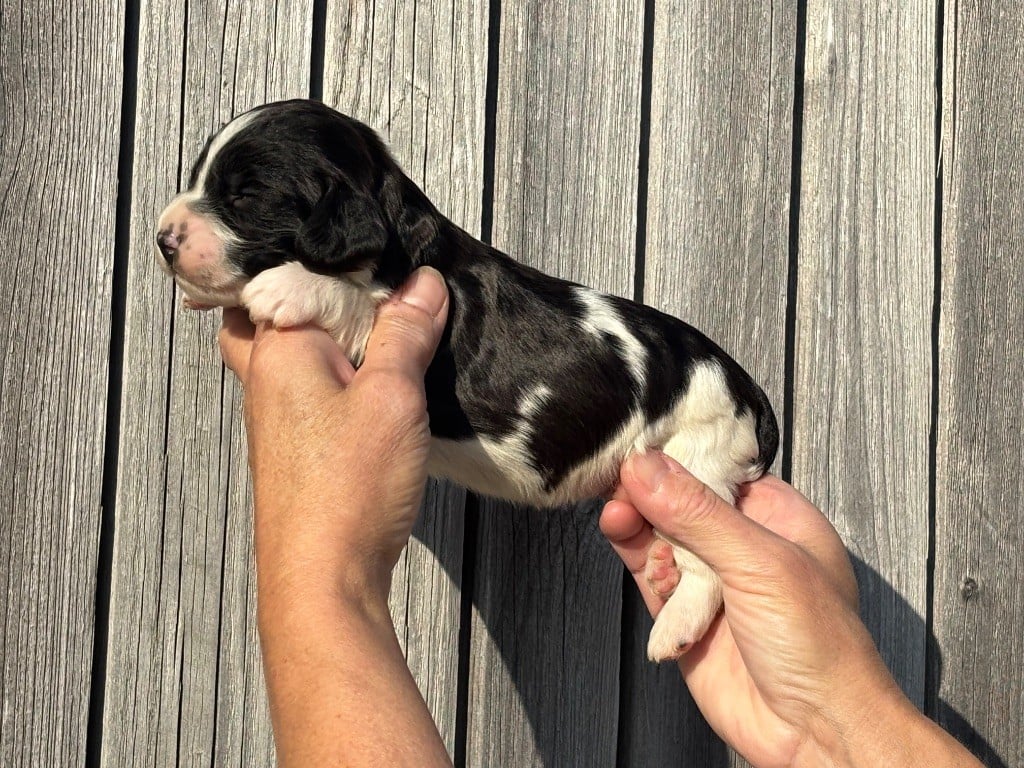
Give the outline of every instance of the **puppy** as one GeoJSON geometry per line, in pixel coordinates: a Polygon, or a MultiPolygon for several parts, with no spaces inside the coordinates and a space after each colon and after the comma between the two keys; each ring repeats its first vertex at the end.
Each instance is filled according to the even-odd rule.
{"type": "MultiPolygon", "coordinates": [[[[277,328],[313,323],[330,332],[356,366],[360,364],[377,306],[420,265],[431,265],[445,277],[451,298],[448,325],[425,379],[432,441],[428,472],[489,496],[548,508],[598,496],[615,485],[622,462],[631,452],[660,447],[727,501],[733,502],[739,484],[758,478],[773,461],[778,445],[777,421],[764,392],[732,358],[693,327],[645,306],[539,273],[472,237],[443,216],[398,166],[372,129],[317,102],[296,100],[265,105],[239,116],[210,138],[194,166],[187,189],[162,211],[156,237],[160,262],[182,289],[189,308],[244,306],[254,321],[271,321],[277,328]]],[[[673,659],[703,636],[721,606],[721,588],[716,574],[675,541],[673,568],[666,579],[664,563],[652,558],[647,571],[650,583],[668,599],[648,640],[651,660],[673,659]]]]}

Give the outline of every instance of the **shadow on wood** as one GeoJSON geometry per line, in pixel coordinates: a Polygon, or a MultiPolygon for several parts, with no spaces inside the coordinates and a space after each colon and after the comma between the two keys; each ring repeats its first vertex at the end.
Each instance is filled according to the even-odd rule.
{"type": "MultiPolygon", "coordinates": [[[[487,587],[507,592],[506,598],[477,599],[481,591],[465,578],[477,557],[487,556],[487,544],[481,541],[477,522],[467,522],[466,565],[450,551],[437,553],[438,537],[422,536],[433,524],[421,518],[413,535],[433,550],[454,584],[463,584],[463,633],[485,631],[487,659],[461,659],[458,752],[465,757],[467,710],[476,701],[487,701],[493,709],[492,691],[475,690],[472,664],[499,663],[517,699],[502,703],[502,712],[491,712],[488,721],[496,732],[477,735],[478,744],[465,764],[472,765],[492,749],[522,751],[522,744],[504,743],[509,731],[528,729],[533,741],[532,754],[520,754],[522,764],[558,765],[592,739],[607,741],[612,735],[592,732],[596,714],[617,703],[599,699],[618,691],[618,730],[614,737],[617,765],[635,765],[637,757],[656,757],[679,764],[721,768],[744,763],[715,736],[697,710],[674,666],[650,664],[645,658],[646,639],[651,623],[630,579],[622,592],[622,623],[610,632],[621,637],[621,668],[596,672],[598,678],[618,680],[619,687],[595,680],[595,669],[567,663],[587,655],[586,648],[568,649],[561,669],[558,660],[539,656],[552,648],[538,633],[560,632],[564,643],[588,646],[590,637],[607,637],[610,629],[594,624],[605,617],[589,612],[564,613],[560,627],[541,627],[532,621],[531,606],[539,606],[573,588],[571,566],[579,557],[606,559],[608,567],[618,567],[614,556],[597,527],[598,504],[551,511],[501,509],[469,514],[514,514],[521,536],[537,538],[528,549],[518,545],[501,582],[487,587]],[[543,537],[552,530],[541,521],[548,515],[568,516],[557,529],[577,531],[573,540],[548,541],[543,537]],[[545,584],[559,585],[548,593],[545,584]],[[554,701],[561,711],[552,711],[554,701]]],[[[907,624],[892,631],[926,633],[925,621],[871,565],[851,554],[861,593],[863,615],[872,612],[865,602],[895,605],[894,614],[907,624]]],[[[989,768],[1009,768],[988,741],[946,701],[926,701],[926,712],[964,744],[989,768]]],[[[938,691],[944,658],[935,637],[928,631],[926,664],[930,692],[938,691]]],[[[468,643],[462,642],[462,653],[467,653],[468,643]]],[[[550,617],[550,609],[538,612],[550,617]]]]}
{"type": "MultiPolygon", "coordinates": [[[[989,742],[957,711],[948,703],[934,695],[940,686],[943,663],[942,653],[937,640],[924,621],[894,588],[870,565],[851,553],[861,597],[861,616],[867,615],[871,610],[866,605],[866,600],[881,603],[892,603],[896,608],[891,615],[902,617],[908,624],[904,627],[895,627],[892,631],[904,631],[910,634],[925,634],[927,653],[922,663],[926,665],[925,675],[928,681],[926,696],[934,700],[925,702],[925,712],[964,745],[989,768],[1008,768],[1008,764],[999,756],[989,742]]],[[[877,645],[879,641],[876,629],[869,623],[877,645]]]]}

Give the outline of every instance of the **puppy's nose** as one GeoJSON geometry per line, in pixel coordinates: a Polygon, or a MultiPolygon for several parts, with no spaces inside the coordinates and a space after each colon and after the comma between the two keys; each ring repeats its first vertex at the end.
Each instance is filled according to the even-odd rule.
{"type": "Polygon", "coordinates": [[[157,244],[166,261],[170,264],[180,244],[179,238],[168,228],[157,233],[157,244]]]}

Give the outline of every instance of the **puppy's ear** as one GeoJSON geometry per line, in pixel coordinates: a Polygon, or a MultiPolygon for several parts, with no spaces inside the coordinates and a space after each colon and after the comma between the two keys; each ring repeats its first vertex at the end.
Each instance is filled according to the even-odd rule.
{"type": "Polygon", "coordinates": [[[299,228],[296,237],[296,251],[301,260],[311,265],[330,269],[354,267],[375,260],[387,246],[388,232],[379,204],[369,195],[351,186],[347,180],[334,180],[299,228]]]}

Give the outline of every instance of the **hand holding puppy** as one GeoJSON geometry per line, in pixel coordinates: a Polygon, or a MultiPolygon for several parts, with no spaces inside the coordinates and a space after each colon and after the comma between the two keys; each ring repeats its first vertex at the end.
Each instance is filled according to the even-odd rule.
{"type": "Polygon", "coordinates": [[[444,282],[432,269],[421,269],[379,310],[363,364],[356,372],[336,343],[323,331],[310,327],[280,330],[253,327],[243,310],[226,310],[220,340],[225,363],[238,375],[245,389],[245,416],[254,489],[258,624],[279,765],[449,765],[445,748],[405,662],[386,606],[392,569],[410,536],[425,483],[430,434],[422,379],[443,331],[449,302],[444,282]]]}
{"type": "Polygon", "coordinates": [[[255,496],[256,548],[261,577],[280,576],[296,579],[322,579],[325,571],[295,556],[310,551],[353,579],[372,578],[373,588],[387,592],[390,573],[411,532],[426,478],[425,465],[430,438],[422,378],[443,330],[448,302],[444,283],[432,270],[424,269],[379,310],[378,322],[368,344],[365,362],[357,372],[328,334],[311,327],[276,330],[262,324],[255,331],[242,310],[226,310],[220,341],[225,362],[238,375],[245,389],[245,416],[255,496]]]}
{"type": "Polygon", "coordinates": [[[666,455],[657,452],[631,457],[622,468],[620,488],[601,514],[601,528],[633,576],[651,613],[656,615],[663,605],[644,576],[650,548],[658,546],[652,526],[678,540],[713,568],[722,580],[724,609],[703,639],[679,660],[680,669],[698,706],[715,731],[754,765],[928,766],[978,765],[966,750],[925,717],[906,699],[886,669],[857,613],[857,584],[843,544],[825,516],[789,485],[769,474],[745,487],[736,508],[726,503],[666,455]]]}

